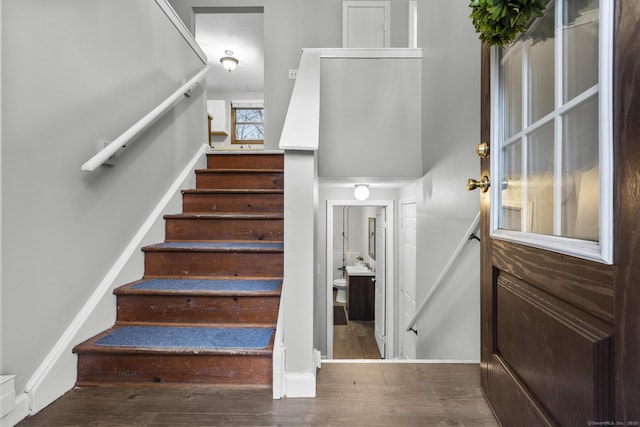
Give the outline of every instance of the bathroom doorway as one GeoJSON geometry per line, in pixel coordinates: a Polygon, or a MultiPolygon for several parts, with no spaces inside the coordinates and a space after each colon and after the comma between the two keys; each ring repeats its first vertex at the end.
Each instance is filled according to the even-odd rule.
{"type": "Polygon", "coordinates": [[[393,231],[394,201],[364,201],[366,202],[327,200],[327,272],[326,276],[327,302],[327,359],[378,359],[393,358],[394,329],[393,320],[394,286],[393,231]],[[334,287],[334,281],[343,278],[348,278],[346,286],[342,286],[342,298],[337,297],[341,286],[334,287]],[[334,325],[334,315],[338,323],[334,325]]]}

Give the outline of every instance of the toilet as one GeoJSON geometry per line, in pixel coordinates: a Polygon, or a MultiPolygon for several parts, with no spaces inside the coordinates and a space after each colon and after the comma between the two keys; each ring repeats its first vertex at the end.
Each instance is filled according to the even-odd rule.
{"type": "Polygon", "coordinates": [[[347,286],[346,283],[346,279],[342,278],[338,278],[340,279],[335,279],[333,282],[333,287],[337,289],[336,302],[341,303],[346,303],[346,290],[347,286]]]}

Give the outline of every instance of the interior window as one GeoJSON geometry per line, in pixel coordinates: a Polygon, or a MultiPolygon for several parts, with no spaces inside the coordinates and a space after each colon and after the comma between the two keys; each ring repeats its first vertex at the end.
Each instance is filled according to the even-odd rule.
{"type": "Polygon", "coordinates": [[[231,140],[232,144],[264,144],[264,108],[260,107],[253,107],[249,108],[232,106],[231,114],[232,120],[232,125],[231,140]]]}

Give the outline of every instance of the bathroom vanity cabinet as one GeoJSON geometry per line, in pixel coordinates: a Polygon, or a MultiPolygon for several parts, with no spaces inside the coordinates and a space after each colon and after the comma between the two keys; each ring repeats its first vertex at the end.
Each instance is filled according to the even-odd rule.
{"type": "Polygon", "coordinates": [[[347,275],[348,286],[347,301],[348,320],[359,320],[374,321],[375,296],[375,279],[373,274],[369,275],[347,275]]]}

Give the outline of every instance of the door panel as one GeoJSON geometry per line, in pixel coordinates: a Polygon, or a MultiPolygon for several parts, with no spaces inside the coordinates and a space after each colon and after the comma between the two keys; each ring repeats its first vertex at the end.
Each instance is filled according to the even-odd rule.
{"type": "Polygon", "coordinates": [[[343,1],[343,48],[382,48],[389,47],[390,36],[388,31],[390,3],[387,1],[343,1]]]}
{"type": "Polygon", "coordinates": [[[586,425],[589,420],[608,419],[610,390],[610,369],[601,369],[610,366],[612,351],[612,327],[575,309],[559,300],[504,273],[500,273],[497,280],[496,299],[496,343],[497,351],[507,369],[511,370],[522,381],[550,415],[561,425],[586,425]],[[575,414],[580,414],[580,419],[575,419],[575,414]]]}
{"type": "MultiPolygon", "coordinates": [[[[614,265],[608,265],[492,238],[489,234],[490,226],[491,193],[498,185],[481,195],[481,384],[488,401],[503,426],[583,426],[589,423],[606,422],[610,425],[637,425],[640,420],[640,315],[640,254],[637,237],[640,233],[640,143],[640,127],[637,119],[640,115],[640,56],[628,53],[640,50],[637,25],[640,20],[640,4],[635,0],[617,0],[615,4],[616,10],[614,54],[614,162],[615,166],[614,231],[614,265]]],[[[491,103],[490,48],[482,46],[481,141],[490,141],[491,103]]],[[[481,176],[491,176],[489,158],[481,160],[481,176]]]]}

